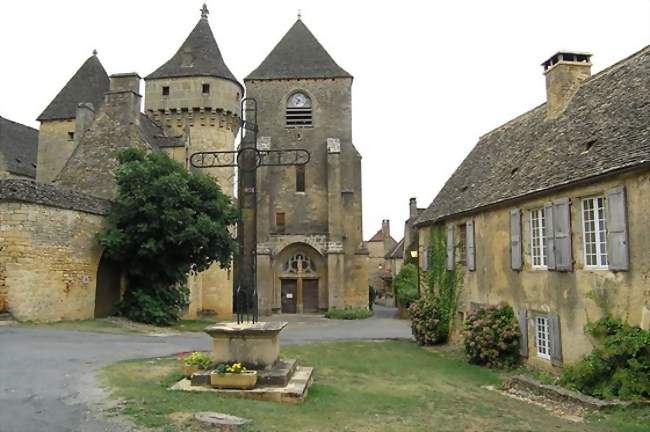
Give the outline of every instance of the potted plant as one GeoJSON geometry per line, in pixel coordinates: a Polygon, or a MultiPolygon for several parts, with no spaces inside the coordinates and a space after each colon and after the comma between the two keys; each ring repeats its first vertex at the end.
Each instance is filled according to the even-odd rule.
{"type": "Polygon", "coordinates": [[[252,389],[255,385],[257,381],[257,371],[247,369],[239,363],[234,363],[230,365],[222,363],[218,365],[216,369],[211,373],[210,377],[211,385],[214,387],[224,389],[252,389]]]}
{"type": "Polygon", "coordinates": [[[199,370],[203,369],[207,369],[210,365],[211,361],[208,355],[202,352],[193,352],[188,355],[179,358],[181,362],[182,373],[189,379],[193,374],[199,370]]]}

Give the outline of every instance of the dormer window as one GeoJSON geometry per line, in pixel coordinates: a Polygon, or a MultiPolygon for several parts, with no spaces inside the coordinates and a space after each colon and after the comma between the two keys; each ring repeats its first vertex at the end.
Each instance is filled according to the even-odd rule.
{"type": "Polygon", "coordinates": [[[303,93],[299,92],[296,92],[289,97],[286,109],[286,127],[312,127],[312,106],[311,99],[303,93]]]}
{"type": "Polygon", "coordinates": [[[208,84],[202,84],[202,93],[205,94],[209,94],[210,92],[210,85],[208,84]]]}
{"type": "Polygon", "coordinates": [[[168,96],[170,93],[170,87],[168,86],[163,86],[162,89],[162,95],[164,96],[168,96]]]}

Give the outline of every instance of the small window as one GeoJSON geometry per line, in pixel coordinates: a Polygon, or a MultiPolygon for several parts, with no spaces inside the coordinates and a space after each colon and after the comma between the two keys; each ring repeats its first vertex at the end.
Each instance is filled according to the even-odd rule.
{"type": "Polygon", "coordinates": [[[202,84],[202,93],[205,94],[209,94],[210,92],[210,85],[208,84],[202,84]]]}
{"type": "Polygon", "coordinates": [[[276,227],[278,232],[283,233],[285,229],[285,213],[283,212],[277,212],[275,215],[275,221],[276,227]]]}
{"type": "Polygon", "coordinates": [[[545,239],[546,233],[546,228],[543,208],[530,210],[531,242],[531,251],[532,267],[539,269],[547,269],[547,251],[545,239]]]}
{"type": "Polygon", "coordinates": [[[74,138],[74,132],[68,132],[68,136],[70,140],[73,140],[74,138]]]}
{"type": "Polygon", "coordinates": [[[551,346],[550,333],[549,320],[547,316],[537,316],[535,323],[536,324],[535,328],[536,342],[537,356],[546,360],[550,360],[551,356],[551,346]]]}
{"type": "Polygon", "coordinates": [[[459,263],[462,265],[467,265],[467,225],[462,223],[459,227],[460,231],[459,236],[459,263]]]}
{"type": "Polygon", "coordinates": [[[296,166],[296,192],[305,192],[305,166],[303,165],[298,165],[300,166],[296,166]]]}
{"type": "Polygon", "coordinates": [[[297,92],[290,96],[287,103],[285,121],[286,119],[286,127],[294,127],[298,128],[305,127],[313,127],[312,118],[312,106],[311,99],[303,93],[297,92]]]}
{"type": "Polygon", "coordinates": [[[582,203],[583,221],[583,237],[585,266],[588,268],[607,268],[608,263],[607,256],[606,211],[606,201],[605,197],[594,197],[592,198],[583,199],[582,203]]]}
{"type": "Polygon", "coordinates": [[[163,86],[162,89],[162,95],[164,96],[168,96],[170,93],[170,87],[168,86],[163,86]]]}

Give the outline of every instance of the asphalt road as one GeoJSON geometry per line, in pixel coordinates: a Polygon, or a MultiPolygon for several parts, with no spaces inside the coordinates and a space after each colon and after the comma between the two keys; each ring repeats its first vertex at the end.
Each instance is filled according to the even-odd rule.
{"type": "MultiPolygon", "coordinates": [[[[193,333],[171,336],[124,335],[56,330],[44,328],[11,327],[0,327],[0,432],[120,432],[135,430],[122,419],[105,417],[104,413],[108,403],[105,391],[98,386],[95,372],[100,367],[123,359],[160,357],[185,351],[210,350],[210,338],[205,334],[193,333]]],[[[403,338],[410,338],[408,322],[394,319],[394,310],[377,306],[374,317],[366,320],[354,321],[329,320],[316,316],[273,316],[273,320],[286,320],[290,323],[280,336],[282,344],[295,344],[326,341],[403,338]]]]}

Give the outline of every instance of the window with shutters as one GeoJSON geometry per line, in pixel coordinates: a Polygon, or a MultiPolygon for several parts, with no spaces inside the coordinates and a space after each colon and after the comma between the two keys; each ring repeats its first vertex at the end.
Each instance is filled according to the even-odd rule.
{"type": "Polygon", "coordinates": [[[535,332],[536,346],[537,356],[544,359],[549,360],[551,359],[551,338],[549,322],[549,318],[546,316],[537,316],[535,320],[535,332]]]}
{"type": "Polygon", "coordinates": [[[607,268],[608,263],[607,256],[606,207],[606,198],[601,196],[583,199],[582,202],[583,226],[583,239],[585,266],[588,268],[607,268]]]}
{"type": "Polygon", "coordinates": [[[546,226],[543,208],[530,210],[531,243],[531,255],[532,267],[538,269],[547,269],[547,245],[545,240],[546,236],[546,226]]]}
{"type": "Polygon", "coordinates": [[[459,227],[459,263],[464,266],[468,265],[467,264],[467,225],[462,223],[459,227]]]}

